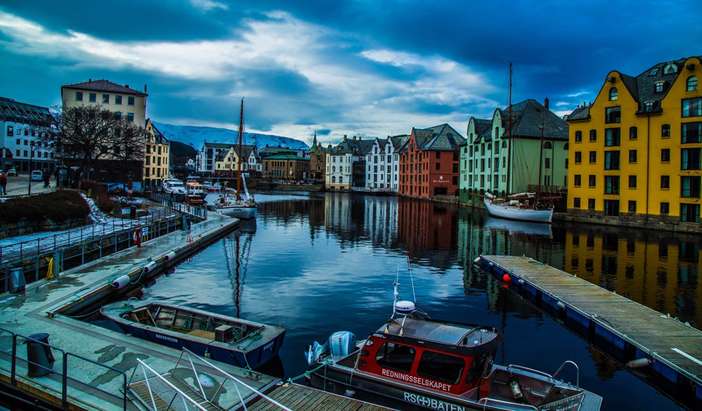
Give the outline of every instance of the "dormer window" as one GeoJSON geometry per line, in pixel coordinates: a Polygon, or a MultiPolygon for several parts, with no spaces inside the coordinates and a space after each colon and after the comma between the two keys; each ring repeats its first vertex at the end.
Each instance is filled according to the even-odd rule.
{"type": "Polygon", "coordinates": [[[618,100],[618,91],[616,87],[612,87],[609,91],[609,99],[610,101],[614,101],[618,100]]]}
{"type": "Polygon", "coordinates": [[[662,93],[664,89],[664,83],[663,81],[659,81],[655,83],[655,92],[658,93],[662,93]]]}
{"type": "Polygon", "coordinates": [[[672,63],[668,63],[665,67],[663,73],[666,74],[664,75],[677,73],[678,69],[676,64],[672,63]]]}
{"type": "Polygon", "coordinates": [[[648,101],[644,103],[644,107],[646,112],[650,112],[653,111],[653,107],[654,103],[652,101],[648,101]]]}
{"type": "Polygon", "coordinates": [[[650,70],[649,75],[653,77],[657,75],[659,70],[658,68],[652,68],[654,69],[650,70]]]}

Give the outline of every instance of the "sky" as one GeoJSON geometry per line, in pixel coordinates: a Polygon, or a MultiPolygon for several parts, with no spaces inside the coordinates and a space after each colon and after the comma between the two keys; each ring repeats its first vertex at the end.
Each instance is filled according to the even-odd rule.
{"type": "Polygon", "coordinates": [[[702,1],[552,1],[548,0],[514,1],[362,1],[317,1],[135,0],[107,1],[3,0],[0,4],[0,96],[43,106],[59,106],[61,85],[103,78],[141,90],[148,84],[147,116],[166,123],[237,128],[239,98],[246,97],[246,130],[295,137],[310,143],[314,131],[323,143],[337,143],[344,135],[383,136],[409,133],[411,127],[428,127],[446,122],[465,135],[469,116],[490,117],[495,108],[508,102],[508,62],[513,62],[513,101],[550,98],[552,109],[561,115],[594,98],[608,72],[615,69],[634,76],[658,62],[702,54],[702,1]]]}

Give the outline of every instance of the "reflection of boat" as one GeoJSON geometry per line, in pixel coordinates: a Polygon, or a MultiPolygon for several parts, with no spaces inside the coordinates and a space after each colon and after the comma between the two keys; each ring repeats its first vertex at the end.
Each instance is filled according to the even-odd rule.
{"type": "Polygon", "coordinates": [[[552,411],[599,410],[602,398],[580,387],[555,378],[567,364],[580,371],[574,362],[566,361],[553,375],[516,365],[501,366],[492,363],[497,349],[498,332],[492,327],[470,326],[431,320],[410,301],[396,301],[393,316],[367,339],[357,344],[352,333],[343,331],[332,334],[325,345],[314,342],[306,354],[311,369],[307,372],[312,386],[337,393],[359,392],[401,408],[407,407],[450,410],[537,410],[552,411]]]}
{"type": "Polygon", "coordinates": [[[506,231],[512,234],[518,233],[536,236],[541,236],[551,238],[552,234],[551,225],[526,221],[511,221],[500,218],[494,218],[488,217],[485,222],[484,227],[488,229],[506,231]]]}
{"type": "MultiPolygon", "coordinates": [[[[490,215],[501,218],[524,221],[542,223],[552,223],[553,208],[539,209],[524,203],[517,199],[499,202],[496,198],[487,193],[485,193],[484,203],[490,215]]],[[[530,194],[524,194],[528,197],[530,194]]]]}
{"type": "Polygon", "coordinates": [[[118,302],[103,307],[100,313],[114,322],[125,332],[134,336],[178,349],[185,347],[196,354],[241,367],[257,368],[276,357],[284,339],[285,329],[280,327],[261,324],[237,318],[220,315],[185,307],[160,303],[139,302],[135,304],[131,302],[118,302]]]}
{"type": "MultiPolygon", "coordinates": [[[[241,158],[238,161],[237,189],[233,196],[226,190],[219,196],[214,205],[215,208],[223,214],[233,216],[242,219],[250,219],[255,217],[256,211],[256,204],[254,198],[249,193],[247,187],[245,178],[242,167],[243,162],[241,158]],[[243,185],[244,196],[242,196],[242,187],[243,185]]],[[[242,97],[240,112],[240,120],[238,141],[239,147],[239,153],[242,153],[243,129],[244,101],[242,97]]]]}

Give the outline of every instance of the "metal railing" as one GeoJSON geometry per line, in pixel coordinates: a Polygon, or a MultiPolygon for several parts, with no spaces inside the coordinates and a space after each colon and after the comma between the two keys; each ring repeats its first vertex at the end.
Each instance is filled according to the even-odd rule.
{"type": "MultiPolygon", "coordinates": [[[[143,404],[154,411],[162,409],[159,405],[170,398],[167,404],[166,411],[172,409],[180,409],[181,404],[183,410],[190,410],[189,404],[193,407],[202,411],[207,411],[207,409],[201,405],[201,403],[191,397],[177,387],[162,375],[146,364],[141,359],[137,359],[139,368],[141,369],[144,379],[138,382],[144,385],[148,394],[148,400],[149,404],[143,404]],[[181,402],[176,401],[179,397],[181,402]]],[[[147,400],[138,396],[144,403],[147,400]]]]}
{"type": "Polygon", "coordinates": [[[99,223],[38,238],[0,246],[0,292],[7,291],[9,287],[10,272],[14,269],[22,269],[27,284],[41,279],[46,276],[50,259],[58,258],[59,261],[53,261],[55,273],[78,266],[92,260],[133,246],[135,230],[140,229],[142,233],[141,242],[178,230],[183,220],[173,211],[160,209],[135,220],[113,219],[105,223],[99,223]]]}
{"type": "Polygon", "coordinates": [[[127,393],[127,377],[124,372],[114,368],[76,354],[71,353],[42,341],[16,333],[0,327],[0,372],[8,372],[10,379],[10,384],[16,387],[22,382],[29,382],[41,386],[43,390],[61,399],[62,407],[68,409],[70,394],[69,389],[79,390],[84,393],[88,392],[104,401],[109,401],[127,411],[128,404],[127,393]],[[22,356],[21,346],[28,343],[39,344],[48,349],[54,359],[48,366],[31,360],[28,354],[22,356]],[[89,375],[97,375],[110,373],[115,377],[122,376],[122,383],[120,388],[112,391],[102,388],[93,381],[85,381],[80,378],[89,375]],[[31,368],[42,370],[42,376],[29,376],[31,368]],[[101,371],[96,373],[87,371],[86,367],[95,367],[101,371]],[[8,341],[10,346],[5,346],[8,341]],[[26,374],[21,372],[26,370],[26,374]],[[72,365],[77,363],[81,365],[72,365]]]}
{"type": "Polygon", "coordinates": [[[208,211],[206,206],[193,205],[178,201],[178,198],[183,198],[183,195],[172,195],[167,193],[157,192],[149,192],[149,199],[159,203],[164,207],[176,212],[184,214],[203,220],[207,220],[208,211]]]}

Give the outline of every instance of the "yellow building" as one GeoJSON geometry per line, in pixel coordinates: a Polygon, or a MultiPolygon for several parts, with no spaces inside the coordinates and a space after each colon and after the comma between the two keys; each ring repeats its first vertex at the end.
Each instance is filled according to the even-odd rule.
{"type": "Polygon", "coordinates": [[[61,93],[62,103],[64,108],[79,106],[97,105],[114,113],[120,118],[124,118],[135,123],[140,126],[144,127],[146,120],[146,104],[148,95],[144,85],[144,93],[131,88],[127,85],[120,85],[107,80],[94,80],[90,79],[89,81],[75,84],[65,85],[61,86],[61,93]]]}
{"type": "Polygon", "coordinates": [[[238,171],[240,158],[243,159],[241,166],[242,170],[248,172],[262,172],[262,164],[258,156],[257,150],[255,145],[242,145],[240,150],[239,144],[232,144],[221,159],[217,159],[215,162],[215,169],[217,172],[224,173],[238,171]]]}
{"type": "Polygon", "coordinates": [[[144,170],[143,174],[144,184],[149,187],[153,187],[159,185],[169,174],[169,152],[170,142],[166,138],[156,127],[150,119],[146,119],[146,124],[147,138],[145,143],[144,158],[144,170]]]}
{"type": "Polygon", "coordinates": [[[656,64],[635,77],[611,70],[592,105],[579,107],[568,116],[569,134],[568,212],[608,222],[638,222],[643,225],[660,222],[680,224],[692,229],[698,229],[700,220],[700,196],[702,173],[700,165],[700,153],[702,146],[702,92],[697,82],[702,75],[702,57],[692,57],[656,64]]]}

